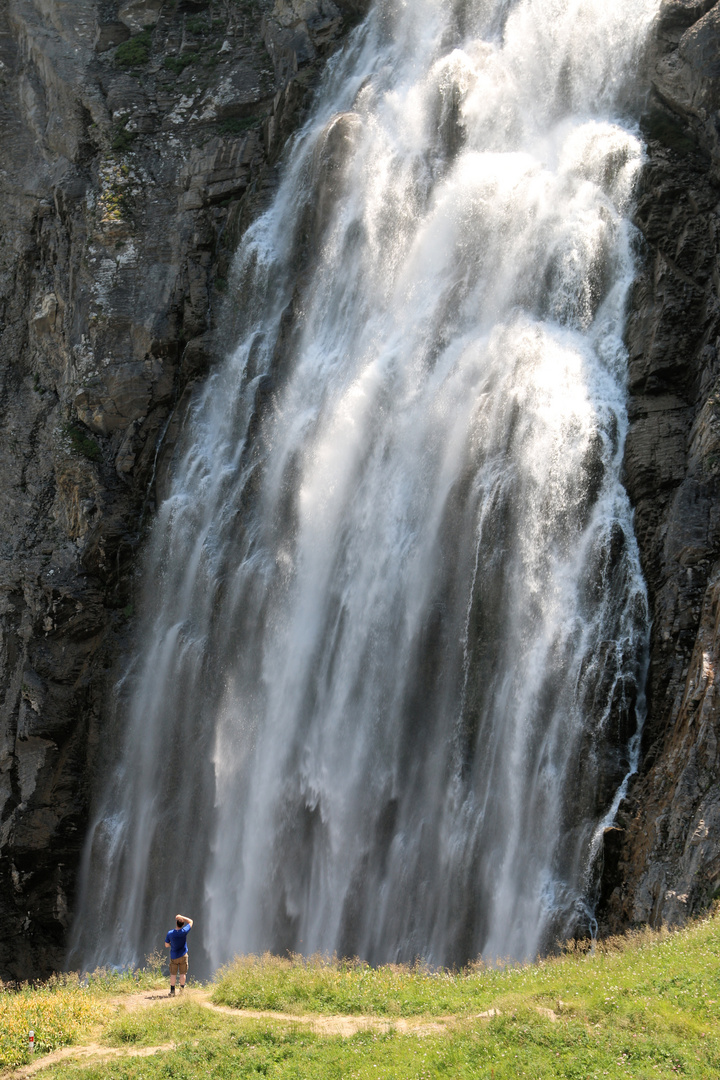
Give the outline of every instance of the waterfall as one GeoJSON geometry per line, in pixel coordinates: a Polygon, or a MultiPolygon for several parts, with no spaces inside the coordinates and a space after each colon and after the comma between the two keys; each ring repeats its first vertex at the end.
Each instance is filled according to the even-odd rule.
{"type": "Polygon", "coordinates": [[[474,956],[527,958],[593,920],[598,842],[636,761],[647,648],[648,612],[629,503],[619,478],[626,430],[624,319],[634,266],[630,204],[644,153],[636,125],[639,61],[659,0],[380,0],[330,63],[309,119],[290,146],[274,205],[246,232],[231,274],[236,339],[193,401],[167,498],[160,504],[146,553],[137,649],[118,688],[118,747],[107,768],[87,844],[71,958],[86,964],[137,960],[160,940],[177,909],[193,915],[195,955],[209,970],[239,952],[337,952],[377,961],[460,963],[474,956]]]}

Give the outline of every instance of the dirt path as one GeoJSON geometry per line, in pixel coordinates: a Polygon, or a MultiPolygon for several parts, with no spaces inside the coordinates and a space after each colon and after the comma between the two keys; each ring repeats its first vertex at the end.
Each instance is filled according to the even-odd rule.
{"type": "MultiPolygon", "coordinates": [[[[166,991],[151,990],[110,998],[110,1004],[131,1013],[164,1002],[170,1006],[186,998],[215,1012],[235,1016],[240,1019],[261,1019],[307,1026],[318,1034],[348,1037],[360,1032],[369,1030],[381,1032],[395,1031],[403,1034],[428,1035],[441,1033],[456,1022],[456,1017],[449,1016],[430,1021],[420,1018],[381,1018],[369,1016],[306,1014],[294,1014],[235,1008],[215,1004],[210,999],[210,991],[200,988],[190,988],[171,999],[166,991]]],[[[141,1048],[113,1048],[105,1046],[97,1041],[102,1028],[96,1028],[90,1035],[91,1041],[83,1045],[70,1046],[51,1052],[24,1066],[0,1074],[0,1080],[21,1080],[62,1061],[77,1060],[145,1057],[172,1050],[175,1044],[167,1043],[141,1048]]],[[[462,1018],[488,1020],[499,1013],[492,1009],[475,1017],[462,1018]]]]}
{"type": "Polygon", "coordinates": [[[158,1053],[173,1050],[174,1043],[168,1043],[150,1047],[134,1048],[110,1048],[93,1041],[81,1046],[72,1046],[59,1049],[42,1056],[32,1063],[2,1074],[15,1080],[22,1078],[29,1077],[42,1070],[69,1059],[80,1061],[87,1058],[106,1060],[117,1057],[148,1057],[158,1053]]]}
{"type": "MultiPolygon", "coordinates": [[[[320,1034],[349,1036],[364,1030],[388,1031],[392,1029],[402,1033],[431,1034],[442,1032],[456,1020],[453,1016],[441,1017],[434,1021],[428,1021],[421,1018],[385,1018],[363,1015],[294,1014],[267,1010],[241,1009],[214,1004],[210,999],[210,991],[202,988],[189,988],[181,994],[176,994],[176,1001],[186,998],[215,1012],[247,1019],[263,1019],[307,1026],[320,1034]]],[[[160,1001],[173,1004],[166,991],[147,991],[130,995],[122,995],[112,999],[112,1003],[124,1007],[131,1013],[160,1001]]],[[[489,1014],[482,1014],[482,1018],[488,1018],[495,1013],[491,1010],[489,1014]]]]}
{"type": "Polygon", "coordinates": [[[251,1019],[271,1019],[288,1023],[305,1025],[320,1034],[350,1036],[358,1032],[369,1030],[385,1032],[392,1029],[402,1033],[429,1034],[444,1031],[454,1018],[446,1017],[430,1022],[421,1019],[389,1018],[382,1018],[360,1015],[291,1014],[276,1012],[234,1008],[215,1004],[209,1000],[207,992],[195,992],[192,999],[210,1010],[221,1013],[251,1019]]]}

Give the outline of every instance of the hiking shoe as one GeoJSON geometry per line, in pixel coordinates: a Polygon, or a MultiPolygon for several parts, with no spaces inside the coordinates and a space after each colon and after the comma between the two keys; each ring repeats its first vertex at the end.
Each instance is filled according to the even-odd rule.
{"type": "Polygon", "coordinates": [[[169,992],[169,996],[175,996],[175,987],[171,987],[169,992]]]}

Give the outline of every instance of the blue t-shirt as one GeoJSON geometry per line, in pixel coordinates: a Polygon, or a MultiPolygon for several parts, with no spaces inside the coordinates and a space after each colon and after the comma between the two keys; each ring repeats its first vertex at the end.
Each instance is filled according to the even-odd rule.
{"type": "Polygon", "coordinates": [[[190,924],[185,924],[182,928],[172,929],[166,935],[165,942],[170,944],[170,959],[177,959],[183,956],[188,952],[187,941],[187,934],[191,928],[190,924]]]}

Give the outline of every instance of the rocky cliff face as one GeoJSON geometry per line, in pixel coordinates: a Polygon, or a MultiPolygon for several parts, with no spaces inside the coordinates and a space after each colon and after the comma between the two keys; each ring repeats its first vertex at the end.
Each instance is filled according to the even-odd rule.
{"type": "Polygon", "coordinates": [[[232,317],[232,300],[224,294],[230,256],[240,232],[272,191],[282,145],[299,120],[325,57],[360,12],[358,0],[209,0],[6,0],[0,3],[0,326],[0,818],[0,977],[22,978],[61,966],[87,816],[93,763],[109,737],[114,662],[132,640],[133,575],[139,547],[192,386],[214,357],[217,320],[232,317]]]}
{"type": "MultiPolygon", "coordinates": [[[[0,0],[0,418],[0,977],[25,977],[61,966],[95,761],[109,738],[114,663],[132,645],[133,575],[145,526],[164,482],[172,447],[193,385],[217,352],[217,323],[232,318],[233,299],[224,293],[230,256],[241,231],[274,189],[277,158],[301,116],[321,64],[366,3],[361,0],[234,0],[0,0]]],[[[707,902],[720,886],[717,666],[720,661],[720,278],[720,5],[708,0],[665,0],[648,60],[653,91],[643,122],[649,152],[635,214],[643,245],[629,325],[631,428],[626,450],[626,483],[632,499],[653,614],[642,766],[605,846],[601,917],[607,930],[642,921],[681,920],[707,902]]]]}
{"type": "Polygon", "coordinates": [[[708,0],[665,0],[648,58],[652,90],[643,124],[649,150],[634,218],[642,236],[641,271],[635,286],[628,332],[631,427],[626,449],[626,484],[632,500],[653,617],[647,693],[648,717],[643,738],[642,766],[619,817],[620,828],[606,835],[602,919],[609,930],[640,922],[678,922],[707,904],[720,888],[720,786],[718,668],[720,657],[720,235],[720,5],[708,0]]]}

